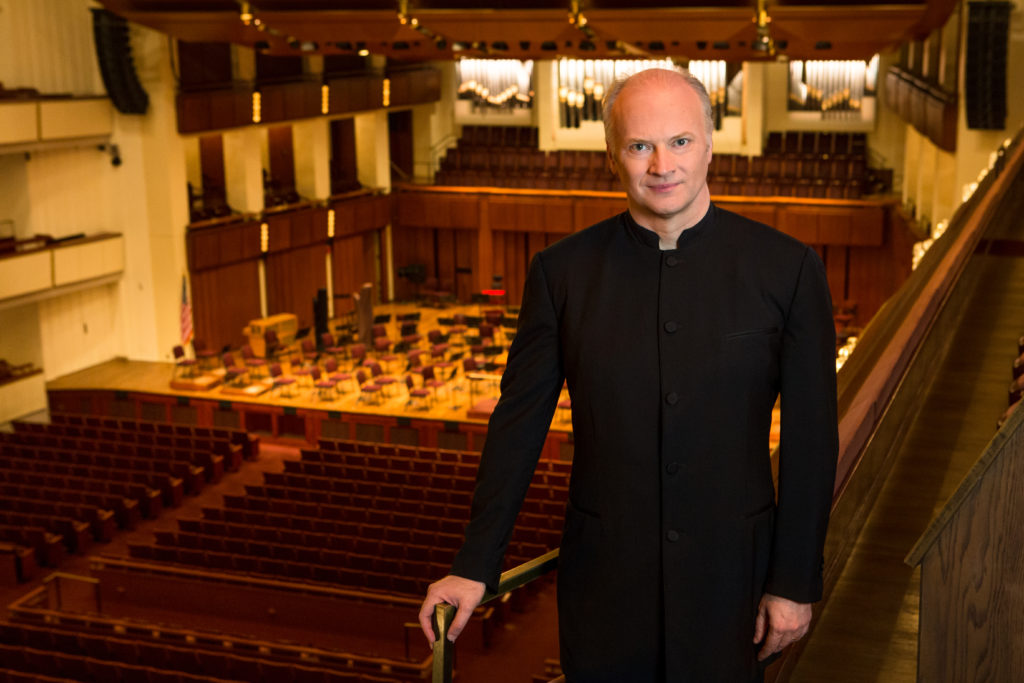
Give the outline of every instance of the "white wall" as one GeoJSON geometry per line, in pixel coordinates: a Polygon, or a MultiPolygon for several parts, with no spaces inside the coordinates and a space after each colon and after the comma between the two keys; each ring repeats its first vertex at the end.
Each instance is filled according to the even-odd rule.
{"type": "Polygon", "coordinates": [[[42,368],[43,359],[37,307],[33,303],[0,310],[0,359],[6,360],[12,364],[18,365],[30,362],[42,368]]]}
{"type": "MultiPolygon", "coordinates": [[[[3,312],[3,329],[19,330],[21,353],[10,352],[12,360],[19,355],[39,357],[47,380],[120,355],[143,359],[168,359],[179,336],[180,281],[186,270],[184,229],[188,222],[186,154],[185,139],[176,133],[175,80],[171,71],[168,37],[133,25],[131,33],[135,70],[150,99],[150,110],[143,116],[116,115],[111,142],[120,148],[121,166],[112,166],[110,153],[91,147],[61,149],[0,157],[0,216],[15,220],[19,238],[41,233],[59,237],[75,233],[120,232],[125,236],[125,272],[120,281],[3,312]]],[[[92,46],[91,19],[88,0],[42,0],[30,3],[17,0],[0,0],[0,78],[6,87],[33,87],[45,93],[104,94],[92,46]]]]}
{"type": "MultiPolygon", "coordinates": [[[[989,165],[989,155],[1000,146],[1006,138],[1013,137],[1024,122],[1024,90],[1019,86],[1024,80],[1024,12],[1019,3],[1014,3],[1011,15],[1007,60],[1007,116],[1005,129],[1000,131],[971,130],[967,128],[965,95],[959,98],[959,108],[957,138],[957,150],[956,186],[961,193],[964,186],[977,180],[980,172],[989,165]]],[[[961,44],[966,46],[967,11],[966,3],[961,3],[961,44]]],[[[960,71],[961,94],[964,92],[965,72],[965,59],[961,54],[960,71]]]]}
{"type": "Polygon", "coordinates": [[[89,8],[94,5],[86,0],[0,0],[0,80],[6,89],[23,88],[34,88],[43,93],[70,93],[76,95],[101,95],[105,94],[94,51],[92,35],[92,18],[89,8]],[[60,58],[52,58],[59,51],[60,58]]]}
{"type": "Polygon", "coordinates": [[[110,359],[125,354],[124,318],[119,308],[117,292],[118,284],[84,290],[39,302],[38,307],[43,370],[45,378],[49,380],[110,359]]]}
{"type": "Polygon", "coordinates": [[[0,156],[0,222],[10,221],[13,226],[14,236],[20,239],[30,236],[30,207],[28,189],[28,179],[25,156],[19,154],[0,156]]]}

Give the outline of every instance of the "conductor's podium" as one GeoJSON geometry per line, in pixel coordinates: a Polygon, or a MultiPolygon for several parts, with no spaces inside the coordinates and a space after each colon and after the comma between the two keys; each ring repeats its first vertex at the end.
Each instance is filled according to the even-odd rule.
{"type": "Polygon", "coordinates": [[[298,330],[298,324],[297,315],[290,313],[282,313],[263,318],[251,320],[245,330],[248,338],[248,342],[256,356],[266,357],[266,350],[265,333],[271,330],[275,332],[281,345],[287,346],[293,343],[298,330]]]}

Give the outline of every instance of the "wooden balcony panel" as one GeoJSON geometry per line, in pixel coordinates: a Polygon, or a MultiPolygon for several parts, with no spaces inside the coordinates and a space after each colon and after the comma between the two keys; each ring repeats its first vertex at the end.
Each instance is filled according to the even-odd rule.
{"type": "Polygon", "coordinates": [[[927,132],[927,136],[940,148],[946,151],[956,152],[957,108],[957,102],[955,96],[939,92],[929,92],[925,104],[925,119],[924,126],[927,132]]]}
{"type": "Polygon", "coordinates": [[[626,202],[620,198],[612,198],[606,199],[585,197],[576,199],[574,203],[574,214],[572,226],[573,231],[583,230],[589,226],[623,212],[627,207],[626,202]]]}
{"type": "Polygon", "coordinates": [[[383,106],[383,78],[379,76],[357,76],[353,77],[329,79],[327,82],[330,93],[328,115],[375,109],[383,106]]]}
{"type": "Polygon", "coordinates": [[[403,227],[476,229],[479,224],[479,208],[480,196],[475,194],[466,195],[411,192],[403,192],[399,199],[397,209],[397,223],[403,227]]]}
{"type": "Polygon", "coordinates": [[[547,197],[491,197],[488,202],[488,212],[489,224],[492,230],[524,233],[537,232],[551,233],[556,232],[571,232],[573,224],[573,200],[547,197]]]}
{"type": "Polygon", "coordinates": [[[260,230],[258,220],[190,231],[187,236],[190,270],[194,272],[229,264],[257,258],[260,253],[260,230]]]}

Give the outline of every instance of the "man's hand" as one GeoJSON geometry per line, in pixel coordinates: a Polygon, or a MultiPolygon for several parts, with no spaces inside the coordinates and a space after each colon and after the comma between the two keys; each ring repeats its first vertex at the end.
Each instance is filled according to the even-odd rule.
{"type": "Polygon", "coordinates": [[[428,641],[432,646],[435,640],[433,621],[436,604],[447,603],[457,608],[456,614],[448,631],[448,639],[453,643],[465,627],[474,609],[481,603],[485,590],[485,585],[481,582],[452,575],[449,575],[429,586],[426,597],[419,613],[419,622],[428,641]]]}
{"type": "Polygon", "coordinates": [[[755,623],[754,643],[765,642],[758,654],[758,661],[763,660],[801,638],[807,633],[812,615],[812,608],[810,604],[799,603],[777,596],[766,594],[761,599],[755,623]]]}

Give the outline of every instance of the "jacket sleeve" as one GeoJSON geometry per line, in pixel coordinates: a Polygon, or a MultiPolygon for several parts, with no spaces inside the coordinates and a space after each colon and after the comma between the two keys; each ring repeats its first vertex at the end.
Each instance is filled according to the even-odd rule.
{"type": "Polygon", "coordinates": [[[813,602],[821,598],[824,542],[833,495],[838,449],[837,405],[835,355],[835,332],[830,294],[823,264],[814,251],[806,248],[785,324],[780,361],[781,427],[779,458],[779,488],[767,592],[802,603],[813,602]]]}
{"type": "Polygon", "coordinates": [[[496,590],[501,571],[503,558],[520,508],[530,483],[547,435],[564,378],[559,341],[558,321],[540,254],[536,254],[531,262],[515,336],[501,382],[501,396],[490,418],[473,497],[470,521],[466,529],[464,543],[453,563],[452,574],[484,582],[491,591],[496,590]]]}

